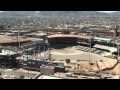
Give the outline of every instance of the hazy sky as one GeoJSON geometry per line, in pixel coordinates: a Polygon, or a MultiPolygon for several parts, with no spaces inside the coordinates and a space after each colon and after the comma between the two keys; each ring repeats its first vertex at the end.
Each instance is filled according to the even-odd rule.
{"type": "Polygon", "coordinates": [[[116,12],[118,11],[98,11],[100,12],[109,13],[116,12]]]}
{"type": "MultiPolygon", "coordinates": [[[[98,11],[100,12],[109,13],[116,12],[118,11],[98,11]]],[[[1,12],[2,12],[4,11],[0,11],[1,12]]]]}

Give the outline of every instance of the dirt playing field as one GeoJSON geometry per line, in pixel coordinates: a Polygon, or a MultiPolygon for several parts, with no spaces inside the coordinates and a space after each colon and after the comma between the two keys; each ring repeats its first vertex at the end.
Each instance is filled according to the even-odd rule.
{"type": "Polygon", "coordinates": [[[50,51],[51,55],[51,58],[58,60],[56,59],[64,59],[77,60],[87,60],[85,61],[92,60],[97,61],[102,60],[106,60],[104,61],[111,60],[115,60],[115,59],[104,57],[100,55],[92,53],[86,52],[79,50],[78,50],[74,48],[65,48],[63,49],[54,49],[50,51]]]}
{"type": "Polygon", "coordinates": [[[120,75],[120,63],[117,65],[116,66],[114,69],[105,71],[106,72],[111,73],[115,72],[115,73],[120,75]]]}
{"type": "MultiPolygon", "coordinates": [[[[105,57],[95,54],[87,52],[81,51],[74,48],[65,48],[61,49],[54,49],[50,51],[51,55],[53,59],[58,60],[63,59],[61,60],[70,59],[72,63],[72,61],[77,62],[75,61],[80,60],[80,61],[76,63],[79,64],[80,64],[84,70],[88,70],[89,66],[90,67],[89,63],[89,59],[93,61],[94,63],[94,65],[92,65],[92,69],[96,71],[96,70],[100,70],[99,69],[97,65],[96,62],[97,60],[98,64],[102,70],[103,69],[113,67],[117,62],[117,60],[115,59],[105,57]],[[101,59],[103,62],[100,62],[101,59]]],[[[120,69],[120,64],[117,64],[113,70],[108,70],[104,72],[111,72],[109,73],[116,72],[114,73],[120,74],[120,71],[119,67],[120,69]]],[[[44,54],[49,52],[47,52],[45,52],[40,55],[42,56],[46,55],[44,54]]]]}
{"type": "Polygon", "coordinates": [[[85,52],[77,50],[76,51],[74,50],[67,49],[69,50],[54,50],[50,53],[53,55],[80,55],[85,53],[85,52]]]}

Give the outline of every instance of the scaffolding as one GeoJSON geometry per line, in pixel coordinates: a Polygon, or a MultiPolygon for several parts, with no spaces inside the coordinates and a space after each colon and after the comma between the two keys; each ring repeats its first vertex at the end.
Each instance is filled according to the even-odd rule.
{"type": "MultiPolygon", "coordinates": [[[[10,46],[2,46],[2,49],[5,50],[12,51],[16,53],[17,54],[12,55],[8,56],[10,55],[7,55],[3,57],[2,58],[0,61],[1,63],[2,61],[5,67],[7,63],[11,64],[11,65],[20,60],[21,61],[23,61],[23,64],[25,59],[26,59],[27,62],[28,60],[27,67],[28,65],[30,60],[34,61],[36,62],[41,61],[45,62],[50,59],[50,55],[49,50],[50,50],[48,46],[45,42],[37,42],[39,41],[32,42],[20,43],[19,38],[20,32],[19,30],[16,34],[16,38],[14,38],[13,34],[11,40],[12,42],[10,46]],[[41,56],[42,51],[43,53],[44,51],[48,51],[47,55],[45,55],[43,56],[45,57],[41,56]],[[14,41],[20,44],[17,45],[19,46],[14,46],[13,43],[14,41]],[[22,54],[18,56],[19,52],[19,51],[23,53],[22,54]],[[40,55],[40,56],[37,56],[38,52],[40,55]],[[20,58],[23,56],[24,58],[20,58]],[[16,59],[18,58],[19,60],[16,59]]],[[[20,63],[21,65],[22,63],[22,62],[20,63]]]]}

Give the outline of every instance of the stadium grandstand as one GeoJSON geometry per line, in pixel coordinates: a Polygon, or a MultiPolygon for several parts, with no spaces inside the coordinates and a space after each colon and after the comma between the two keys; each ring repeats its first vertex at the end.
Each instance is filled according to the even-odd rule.
{"type": "Polygon", "coordinates": [[[53,44],[61,44],[59,43],[64,44],[76,44],[74,43],[78,44],[76,43],[87,44],[91,44],[89,43],[93,42],[93,37],[92,36],[78,35],[62,34],[57,34],[53,35],[49,35],[48,38],[48,43],[53,44]]]}
{"type": "Polygon", "coordinates": [[[94,37],[94,43],[97,44],[108,46],[113,47],[113,43],[114,45],[115,46],[117,45],[115,44],[113,39],[111,38],[104,38],[98,37],[94,37]]]}

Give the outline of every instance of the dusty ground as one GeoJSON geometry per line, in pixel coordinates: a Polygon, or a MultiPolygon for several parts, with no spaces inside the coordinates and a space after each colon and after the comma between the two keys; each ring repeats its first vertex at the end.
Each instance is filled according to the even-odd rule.
{"type": "MultiPolygon", "coordinates": [[[[17,72],[28,72],[28,70],[22,69],[22,68],[15,71],[17,72]]],[[[35,71],[30,71],[30,73],[37,74],[39,73],[35,71]]]]}
{"type": "MultiPolygon", "coordinates": [[[[97,61],[102,60],[106,61],[111,60],[115,60],[115,59],[104,57],[97,54],[93,54],[93,53],[86,52],[79,50],[78,50],[74,48],[65,48],[63,49],[54,49],[50,51],[51,53],[51,58],[56,59],[56,60],[59,59],[65,59],[76,60],[74,61],[79,60],[87,60],[85,61],[92,60],[97,61]]],[[[40,54],[43,56],[44,53],[40,54]]]]}
{"type": "Polygon", "coordinates": [[[68,49],[64,49],[66,50],[55,50],[51,51],[51,54],[56,55],[78,55],[86,53],[78,50],[68,49]]]}
{"type": "Polygon", "coordinates": [[[120,74],[120,63],[112,70],[108,70],[104,72],[112,73],[115,72],[116,74],[120,74]]]}
{"type": "MultiPolygon", "coordinates": [[[[93,61],[94,65],[93,63],[92,68],[94,70],[99,70],[98,66],[97,66],[96,62],[97,60],[98,64],[102,70],[103,69],[109,67],[110,67],[114,66],[117,61],[118,60],[114,59],[103,57],[99,55],[91,53],[89,54],[89,52],[86,52],[74,49],[75,48],[66,48],[62,49],[57,49],[51,50],[52,57],[56,59],[57,60],[61,59],[65,60],[66,59],[70,59],[71,61],[72,63],[72,61],[76,62],[76,60],[86,60],[84,61],[80,61],[76,63],[81,65],[80,66],[85,70],[88,70],[90,66],[89,63],[89,56],[90,54],[90,60],[93,61]],[[101,59],[103,62],[100,62],[101,59]]],[[[109,70],[102,72],[105,73],[111,73],[115,72],[116,74],[120,74],[120,64],[118,64],[113,70],[109,70]]],[[[40,56],[44,56],[50,53],[48,52],[44,52],[42,54],[38,54],[39,56],[42,55],[40,56]]],[[[63,76],[65,75],[63,74],[62,74],[60,76],[64,75],[63,76]]],[[[59,76],[59,74],[57,74],[58,76],[59,76]]]]}

